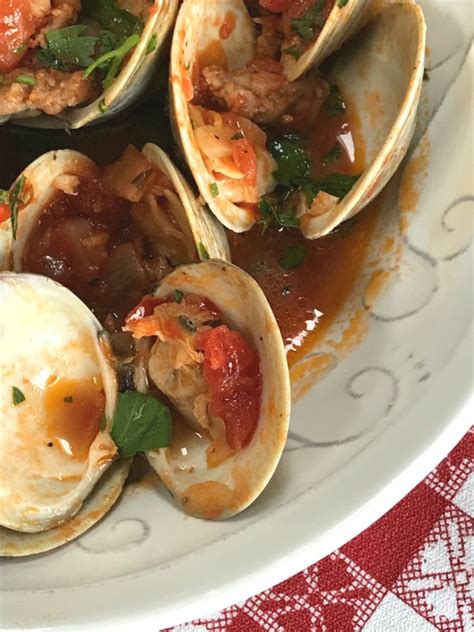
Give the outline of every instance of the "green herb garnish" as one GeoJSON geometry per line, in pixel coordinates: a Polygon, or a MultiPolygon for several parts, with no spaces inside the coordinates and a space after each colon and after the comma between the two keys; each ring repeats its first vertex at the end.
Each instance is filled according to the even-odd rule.
{"type": "Polygon", "coordinates": [[[21,175],[15,182],[12,186],[9,192],[8,197],[8,202],[10,207],[11,215],[11,223],[12,229],[13,239],[16,239],[17,232],[18,226],[18,214],[19,206],[21,202],[21,198],[26,180],[25,176],[21,175]]]}
{"type": "Polygon", "coordinates": [[[301,47],[294,45],[289,47],[282,50],[282,53],[289,55],[293,57],[297,60],[301,57],[304,51],[301,47]]]}
{"type": "Polygon", "coordinates": [[[64,402],[67,403],[73,403],[73,396],[71,395],[64,397],[64,402]]]}
{"type": "Polygon", "coordinates": [[[184,295],[184,293],[179,290],[175,290],[174,293],[174,299],[177,304],[179,304],[182,302],[184,295]]]}
{"type": "Polygon", "coordinates": [[[340,92],[339,88],[335,85],[331,85],[329,94],[324,104],[324,108],[327,113],[332,117],[344,115],[347,109],[340,92]]]}
{"type": "Polygon", "coordinates": [[[283,254],[279,259],[279,263],[283,268],[288,270],[298,267],[303,264],[306,259],[309,252],[308,247],[304,244],[294,246],[290,246],[283,254]]]}
{"type": "Polygon", "coordinates": [[[219,195],[219,191],[217,183],[214,182],[209,185],[209,189],[212,196],[212,197],[216,197],[219,195]]]}
{"type": "Polygon", "coordinates": [[[340,159],[342,154],[342,148],[339,142],[336,141],[336,143],[330,151],[323,157],[322,162],[324,166],[326,166],[340,159]]]}
{"type": "Polygon", "coordinates": [[[124,38],[126,38],[135,33],[139,34],[143,31],[144,25],[142,21],[131,13],[119,7],[115,0],[83,0],[82,5],[84,12],[91,18],[100,23],[103,27],[124,38]]]}
{"type": "Polygon", "coordinates": [[[306,12],[302,18],[292,19],[291,22],[292,29],[306,41],[313,40],[321,29],[322,29],[326,21],[323,12],[325,4],[325,0],[318,0],[318,2],[306,12]]]}
{"type": "Polygon", "coordinates": [[[341,8],[345,7],[348,4],[349,0],[338,0],[338,7],[341,8]]]}
{"type": "Polygon", "coordinates": [[[157,36],[155,32],[150,39],[147,45],[146,50],[146,55],[147,55],[153,52],[157,47],[157,36]]]}
{"type": "Polygon", "coordinates": [[[107,424],[107,419],[105,413],[103,413],[100,421],[100,425],[99,428],[101,432],[104,432],[106,430],[107,424]]]}
{"type": "Polygon", "coordinates": [[[265,230],[270,227],[285,228],[295,228],[299,226],[299,221],[295,213],[294,209],[289,206],[283,209],[276,200],[268,196],[263,196],[260,201],[258,207],[262,216],[261,222],[263,225],[265,230]]]}
{"type": "Polygon", "coordinates": [[[118,448],[120,456],[124,458],[131,457],[138,453],[156,449],[169,447],[171,438],[171,415],[168,407],[152,397],[133,391],[119,394],[113,420],[111,435],[118,448]]]}
{"type": "Polygon", "coordinates": [[[101,113],[105,113],[107,110],[107,106],[104,98],[99,102],[98,107],[98,108],[101,113]]]}
{"type": "Polygon", "coordinates": [[[232,136],[231,139],[233,141],[235,141],[240,140],[244,138],[243,134],[240,132],[238,132],[232,136]]]}
{"type": "Polygon", "coordinates": [[[16,406],[21,403],[26,399],[24,394],[23,393],[18,387],[14,386],[12,388],[12,401],[14,406],[16,406]]]}
{"type": "Polygon", "coordinates": [[[106,53],[102,55],[87,67],[83,74],[84,79],[89,77],[96,69],[101,68],[108,64],[108,70],[105,78],[103,81],[103,85],[106,90],[109,87],[120,71],[121,65],[125,57],[132,49],[136,47],[140,40],[140,36],[135,33],[127,38],[119,47],[112,51],[106,53]]]}
{"type": "Polygon", "coordinates": [[[84,25],[75,25],[59,29],[50,31],[46,33],[47,49],[42,49],[37,51],[37,55],[41,60],[49,65],[55,65],[64,69],[69,66],[87,67],[93,63],[96,47],[99,40],[96,36],[84,35],[88,28],[84,25]]]}
{"type": "Polygon", "coordinates": [[[347,195],[358,180],[360,176],[353,176],[336,173],[332,173],[324,179],[319,181],[314,181],[304,187],[304,191],[307,197],[308,203],[311,203],[320,191],[323,191],[340,199],[344,198],[347,195]]]}
{"type": "Polygon", "coordinates": [[[210,258],[209,254],[204,245],[201,241],[198,245],[198,252],[202,260],[209,260],[210,258]]]}
{"type": "Polygon", "coordinates": [[[310,178],[310,157],[307,151],[301,146],[301,142],[299,137],[295,135],[286,135],[279,139],[270,142],[269,149],[276,161],[278,168],[273,175],[278,184],[290,188],[296,188],[307,183],[310,178]]]}
{"type": "Polygon", "coordinates": [[[36,84],[36,80],[33,76],[27,75],[19,75],[15,78],[14,82],[20,84],[30,86],[35,86],[36,84]]]}

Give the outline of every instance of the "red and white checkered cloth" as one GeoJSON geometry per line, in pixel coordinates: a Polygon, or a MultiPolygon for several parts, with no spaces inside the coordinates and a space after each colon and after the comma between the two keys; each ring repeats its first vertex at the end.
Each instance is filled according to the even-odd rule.
{"type": "Polygon", "coordinates": [[[209,618],[174,628],[174,632],[258,632],[262,631],[295,632],[431,632],[438,630],[445,632],[474,632],[474,427],[443,462],[403,500],[371,527],[337,551],[294,577],[240,604],[225,610],[209,618]]]}

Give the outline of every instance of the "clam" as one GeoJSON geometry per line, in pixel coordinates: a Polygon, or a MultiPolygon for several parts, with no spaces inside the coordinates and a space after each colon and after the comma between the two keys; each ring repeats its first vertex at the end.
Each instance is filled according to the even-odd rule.
{"type": "Polygon", "coordinates": [[[117,447],[111,436],[111,422],[117,402],[117,382],[109,360],[110,355],[107,338],[100,335],[102,327],[82,302],[66,289],[45,277],[0,273],[0,348],[1,397],[0,438],[1,467],[0,472],[0,554],[17,556],[49,550],[69,541],[97,522],[111,507],[119,495],[129,470],[129,459],[114,463],[117,453],[117,447]]]}
{"type": "Polygon", "coordinates": [[[327,234],[344,221],[354,216],[366,207],[382,190],[396,171],[407,152],[414,132],[423,79],[426,43],[426,27],[422,10],[416,3],[400,2],[389,6],[379,14],[340,52],[329,76],[329,81],[339,86],[342,93],[349,103],[354,105],[360,120],[360,132],[364,142],[366,167],[355,185],[347,195],[325,213],[313,217],[307,215],[299,222],[305,237],[313,239],[327,234]]]}
{"type": "MultiPolygon", "coordinates": [[[[314,99],[306,101],[319,109],[324,98],[324,85],[336,84],[345,100],[360,120],[360,132],[365,148],[365,166],[356,183],[335,192],[326,184],[319,189],[320,193],[308,200],[307,188],[296,192],[302,195],[289,197],[297,222],[305,236],[312,239],[325,235],[343,221],[355,215],[378,194],[398,167],[406,152],[413,133],[423,74],[425,49],[425,25],[422,10],[415,3],[403,2],[390,5],[374,18],[338,55],[325,83],[315,70],[294,82],[285,82],[278,67],[267,76],[280,82],[278,89],[258,92],[253,73],[258,73],[260,67],[254,59],[256,44],[256,28],[242,0],[185,0],[178,15],[171,52],[171,77],[174,124],[189,165],[203,197],[214,214],[228,228],[237,232],[247,231],[261,218],[261,200],[275,191],[277,168],[274,152],[270,152],[266,130],[275,133],[275,124],[285,120],[288,111],[278,109],[286,96],[309,90],[314,99]],[[275,111],[273,119],[265,109],[269,103],[275,111]],[[245,157],[253,152],[253,167],[245,157]],[[211,104],[217,99],[219,107],[211,104]],[[209,87],[212,99],[208,98],[209,87]]],[[[348,19],[347,25],[335,34],[335,45],[339,46],[340,32],[349,35],[365,2],[349,2],[343,7],[333,8],[348,19]]],[[[300,104],[294,99],[291,107],[296,111],[300,104]]]]}
{"type": "MultiPolygon", "coordinates": [[[[71,106],[67,99],[61,109],[52,105],[54,98],[46,100],[39,96],[39,87],[48,84],[48,66],[44,71],[45,75],[37,78],[34,70],[23,64],[18,71],[14,71],[13,84],[22,82],[18,88],[27,92],[32,91],[26,102],[28,108],[21,111],[5,114],[0,106],[0,123],[5,122],[11,118],[16,122],[33,127],[69,127],[73,129],[110,118],[128,107],[140,97],[150,83],[173,26],[179,4],[177,0],[154,0],[153,4],[146,9],[142,9],[142,25],[139,31],[131,26],[123,36],[119,29],[117,33],[123,38],[118,42],[107,46],[118,51],[121,46],[124,54],[117,56],[117,61],[122,63],[113,69],[113,75],[100,83],[99,96],[95,93],[90,101],[92,91],[82,86],[77,87],[80,82],[79,71],[76,72],[78,79],[74,85],[74,95],[71,91],[71,97],[77,105],[71,106]],[[81,103],[81,93],[86,104],[81,103]]],[[[54,54],[55,49],[46,47],[48,32],[40,50],[46,55],[54,54]]],[[[116,29],[102,24],[104,29],[103,33],[104,37],[113,37],[116,29]]],[[[89,80],[91,64],[84,72],[84,81],[89,80]]],[[[117,24],[121,23],[120,18],[108,18],[117,24]]],[[[63,71],[63,65],[53,66],[53,73],[58,67],[63,71]]],[[[106,64],[109,53],[104,53],[104,61],[106,64]]],[[[9,95],[13,101],[17,95],[9,95]]],[[[68,21],[65,26],[73,28],[68,21]]],[[[92,11],[101,12],[100,7],[92,11]]],[[[67,81],[65,75],[60,80],[67,81]]],[[[34,35],[36,39],[44,36],[34,35]]],[[[62,33],[58,30],[51,33],[62,33]]],[[[100,35],[99,42],[104,39],[100,35]]],[[[82,64],[82,68],[88,64],[82,64]]]]}
{"type": "Polygon", "coordinates": [[[175,265],[205,257],[229,259],[228,245],[222,228],[201,206],[186,181],[165,153],[155,145],[147,144],[141,152],[130,145],[117,162],[101,171],[86,155],[70,150],[52,151],[40,157],[25,169],[5,196],[11,208],[11,217],[0,223],[0,264],[2,268],[20,272],[35,272],[50,276],[74,290],[89,304],[88,295],[94,308],[93,294],[99,292],[104,280],[101,275],[102,270],[115,289],[116,299],[122,301],[131,288],[136,296],[126,300],[123,306],[124,313],[170,269],[170,262],[175,265]],[[105,201],[107,217],[89,207],[94,195],[105,201]],[[47,217],[53,205],[58,220],[47,217]],[[134,245],[139,240],[140,261],[136,261],[137,251],[134,245]],[[105,183],[109,192],[105,198],[100,194],[105,183]],[[61,204],[71,208],[64,217],[61,204]],[[56,252],[50,249],[52,234],[56,252]],[[110,214],[115,207],[119,209],[116,214],[110,214]],[[66,238],[68,251],[63,251],[66,238]]]}
{"type": "Polygon", "coordinates": [[[270,306],[255,281],[239,268],[224,262],[210,261],[179,267],[164,279],[154,295],[156,303],[145,313],[142,305],[132,314],[125,326],[142,344],[136,382],[142,391],[157,389],[171,400],[175,409],[170,447],[148,452],[147,458],[177,502],[188,514],[207,519],[227,518],[243,510],[258,497],[274,473],[286,441],[291,399],[287,364],[281,335],[270,306]]]}

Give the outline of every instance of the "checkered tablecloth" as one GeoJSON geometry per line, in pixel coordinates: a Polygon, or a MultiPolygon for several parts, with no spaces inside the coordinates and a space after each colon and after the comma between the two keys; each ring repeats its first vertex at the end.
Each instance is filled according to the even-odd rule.
{"type": "Polygon", "coordinates": [[[207,618],[174,628],[174,632],[258,632],[262,631],[369,632],[474,632],[474,427],[442,463],[402,501],[366,531],[324,559],[290,579],[246,601],[207,618]]]}

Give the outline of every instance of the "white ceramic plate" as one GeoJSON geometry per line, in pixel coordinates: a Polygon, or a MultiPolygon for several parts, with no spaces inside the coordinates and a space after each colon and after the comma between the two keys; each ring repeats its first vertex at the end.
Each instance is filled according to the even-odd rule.
{"type": "MultiPolygon", "coordinates": [[[[226,523],[202,522],[179,513],[163,489],[129,489],[105,520],[79,540],[54,552],[33,558],[2,561],[0,615],[3,629],[118,630],[123,626],[146,632],[205,615],[273,585],[332,551],[363,530],[409,491],[458,441],[474,419],[472,360],[472,275],[473,165],[472,97],[473,55],[471,50],[472,1],[424,0],[429,36],[431,79],[426,85],[412,156],[408,157],[405,168],[432,143],[428,171],[416,212],[409,214],[403,240],[400,269],[373,308],[368,306],[366,286],[373,274],[368,265],[346,314],[365,305],[370,325],[368,333],[356,350],[342,361],[334,353],[333,370],[294,407],[291,436],[278,472],[261,498],[245,513],[226,523]]],[[[399,221],[399,185],[403,172],[391,183],[378,239],[394,231],[399,221]]]]}

